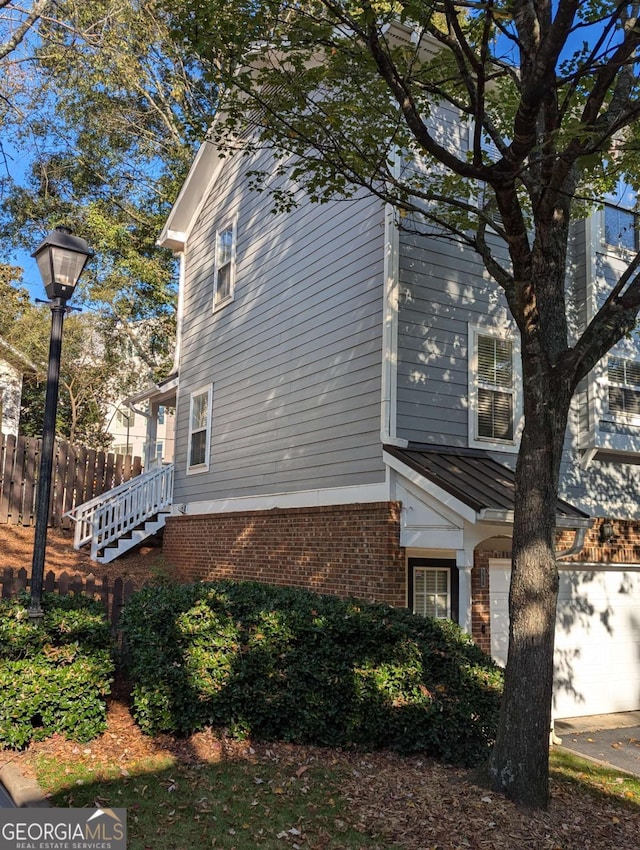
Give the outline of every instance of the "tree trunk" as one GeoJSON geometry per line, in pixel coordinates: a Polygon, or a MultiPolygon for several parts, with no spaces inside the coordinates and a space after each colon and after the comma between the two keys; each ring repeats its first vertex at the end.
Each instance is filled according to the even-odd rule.
{"type": "Polygon", "coordinates": [[[549,378],[538,373],[534,388],[527,391],[525,376],[524,398],[526,422],[517,464],[512,557],[512,571],[509,601],[509,647],[504,692],[496,743],[490,760],[489,771],[493,787],[519,803],[532,808],[547,808],[549,792],[548,768],[553,678],[553,663],[558,581],[554,541],[559,469],[570,400],[570,394],[550,391],[549,378]]]}

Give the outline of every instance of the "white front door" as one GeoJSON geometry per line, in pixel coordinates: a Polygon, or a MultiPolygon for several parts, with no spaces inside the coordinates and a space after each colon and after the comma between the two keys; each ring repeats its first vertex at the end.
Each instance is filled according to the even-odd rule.
{"type": "MultiPolygon", "coordinates": [[[[640,709],[640,570],[580,570],[561,568],[556,635],[553,715],[557,718],[636,710],[640,709]]],[[[508,645],[508,592],[510,571],[504,562],[495,562],[490,569],[491,620],[491,653],[497,662],[505,665],[508,645]]]]}

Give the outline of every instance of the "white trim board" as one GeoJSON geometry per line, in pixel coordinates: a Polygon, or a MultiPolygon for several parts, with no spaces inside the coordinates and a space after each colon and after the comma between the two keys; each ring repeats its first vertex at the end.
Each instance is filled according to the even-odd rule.
{"type": "Polygon", "coordinates": [[[173,505],[172,515],[195,515],[268,510],[276,508],[296,508],[330,506],[391,501],[388,484],[383,483],[350,487],[309,490],[295,493],[281,493],[191,502],[173,505]]]}

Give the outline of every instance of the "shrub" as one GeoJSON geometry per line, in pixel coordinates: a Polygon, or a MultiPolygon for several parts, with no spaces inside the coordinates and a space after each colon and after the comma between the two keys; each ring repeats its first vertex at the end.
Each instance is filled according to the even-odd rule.
{"type": "Polygon", "coordinates": [[[40,739],[57,732],[79,741],[86,741],[100,733],[105,727],[106,715],[105,697],[108,693],[114,667],[110,649],[110,629],[101,603],[81,597],[63,597],[47,593],[43,599],[44,618],[40,625],[31,621],[28,615],[28,599],[2,600],[0,604],[0,745],[17,748],[25,747],[31,739],[40,739]]]}
{"type": "Polygon", "coordinates": [[[276,739],[333,746],[358,745],[370,747],[389,746],[405,753],[423,752],[450,762],[469,765],[485,758],[495,733],[501,686],[501,671],[453,622],[425,619],[400,609],[256,583],[218,582],[145,588],[131,597],[120,619],[127,645],[133,689],[133,711],[139,725],[147,733],[167,732],[186,735],[209,726],[226,727],[237,734],[246,733],[264,740],[276,739]]]}

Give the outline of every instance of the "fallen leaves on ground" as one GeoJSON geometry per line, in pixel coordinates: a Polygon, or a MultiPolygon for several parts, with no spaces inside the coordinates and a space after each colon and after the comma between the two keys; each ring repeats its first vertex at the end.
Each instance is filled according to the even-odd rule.
{"type": "MultiPolygon", "coordinates": [[[[145,759],[160,756],[180,765],[245,760],[254,764],[277,763],[296,781],[302,781],[310,767],[325,767],[338,771],[341,778],[340,792],[349,800],[350,823],[336,822],[331,826],[334,834],[349,827],[376,838],[382,848],[398,847],[407,850],[607,850],[637,850],[640,846],[640,811],[603,795],[597,796],[569,781],[557,780],[552,783],[552,800],[548,812],[526,812],[474,782],[470,772],[417,757],[408,758],[385,752],[366,754],[284,744],[263,745],[232,741],[209,730],[181,740],[168,736],[144,737],[129,714],[124,686],[120,683],[109,703],[107,730],[99,738],[83,746],[57,735],[45,741],[33,743],[24,753],[0,752],[0,765],[11,762],[28,775],[35,776],[33,767],[39,754],[53,756],[60,764],[83,763],[90,771],[93,765],[118,764],[122,776],[132,775],[145,759]]],[[[50,530],[48,569],[103,573],[84,553],[73,552],[68,534],[50,530]]],[[[29,567],[34,530],[0,525],[0,566],[29,567]]],[[[144,582],[157,554],[146,550],[107,566],[106,573],[129,576],[144,582]]],[[[283,848],[295,842],[308,849],[304,837],[287,830],[282,837],[283,848]]],[[[194,798],[193,809],[206,811],[206,802],[194,798]]],[[[284,793],[284,788],[273,787],[272,794],[284,793]]]]}
{"type": "MultiPolygon", "coordinates": [[[[311,767],[325,767],[339,772],[341,793],[348,801],[350,824],[334,824],[336,831],[349,827],[383,842],[380,847],[396,846],[408,850],[614,850],[634,850],[640,845],[640,812],[561,780],[554,782],[551,806],[548,812],[526,812],[475,782],[468,771],[417,757],[403,757],[389,752],[361,753],[286,744],[262,744],[232,741],[209,730],[180,740],[169,736],[145,737],[133,722],[122,691],[110,701],[107,731],[91,743],[82,746],[56,735],[46,741],[33,743],[24,753],[2,753],[0,761],[11,761],[26,773],[34,775],[33,766],[40,753],[52,756],[60,763],[81,762],[87,766],[116,762],[125,776],[149,757],[163,755],[181,765],[244,760],[255,764],[276,764],[294,782],[300,782],[311,767]]],[[[290,833],[282,838],[283,846],[300,837],[290,833]]],[[[196,814],[201,803],[206,811],[206,802],[194,798],[193,809],[196,814]]],[[[278,787],[270,790],[277,795],[278,787]]]]}

